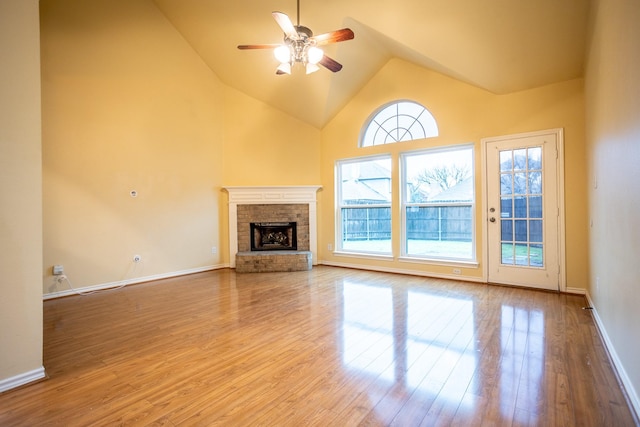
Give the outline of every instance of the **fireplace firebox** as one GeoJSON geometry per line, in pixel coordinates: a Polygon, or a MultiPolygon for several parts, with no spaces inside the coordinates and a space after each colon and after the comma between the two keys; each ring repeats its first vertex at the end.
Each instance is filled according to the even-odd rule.
{"type": "Polygon", "coordinates": [[[251,251],[293,250],[297,250],[297,243],[296,222],[264,222],[260,223],[250,223],[250,235],[251,251]]]}

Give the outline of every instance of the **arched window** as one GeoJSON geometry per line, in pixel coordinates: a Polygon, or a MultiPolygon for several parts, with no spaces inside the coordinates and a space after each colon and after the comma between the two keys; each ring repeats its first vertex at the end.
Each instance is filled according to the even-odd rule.
{"type": "Polygon", "coordinates": [[[384,106],[375,112],[366,123],[361,133],[360,142],[360,147],[364,147],[412,140],[438,136],[438,130],[436,121],[429,111],[421,105],[412,101],[399,101],[384,106]]]}

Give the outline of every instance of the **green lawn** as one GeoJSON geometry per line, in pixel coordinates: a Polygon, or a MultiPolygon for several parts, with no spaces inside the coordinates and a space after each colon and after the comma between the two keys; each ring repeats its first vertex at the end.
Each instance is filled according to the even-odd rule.
{"type": "Polygon", "coordinates": [[[528,247],[528,244],[518,244],[502,243],[502,264],[528,265],[538,267],[543,267],[543,252],[542,245],[528,247]],[[515,263],[514,260],[514,254],[515,256],[515,263]]]}

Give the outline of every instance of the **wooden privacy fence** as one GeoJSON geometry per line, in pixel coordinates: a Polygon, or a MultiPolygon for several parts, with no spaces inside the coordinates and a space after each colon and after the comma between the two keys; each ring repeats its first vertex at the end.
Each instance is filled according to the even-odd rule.
{"type": "MultiPolygon", "coordinates": [[[[407,208],[406,217],[407,240],[472,241],[472,209],[471,205],[466,206],[413,206],[407,208]]],[[[343,239],[347,241],[364,240],[387,240],[391,238],[391,207],[363,208],[342,208],[343,239]]]]}
{"type": "Polygon", "coordinates": [[[342,215],[343,240],[347,241],[368,240],[389,240],[391,237],[391,208],[387,207],[363,208],[359,207],[357,208],[342,208],[342,215]]]}

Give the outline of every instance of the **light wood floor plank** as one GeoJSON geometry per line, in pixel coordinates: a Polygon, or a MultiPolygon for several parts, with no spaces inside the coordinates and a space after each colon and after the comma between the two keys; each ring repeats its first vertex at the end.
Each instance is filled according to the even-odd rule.
{"type": "Polygon", "coordinates": [[[228,269],[157,281],[100,293],[49,300],[44,303],[44,362],[49,379],[0,394],[0,426],[66,425],[209,426],[263,425],[268,426],[547,426],[636,426],[594,323],[582,297],[508,287],[318,266],[307,272],[240,274],[228,269]]]}

